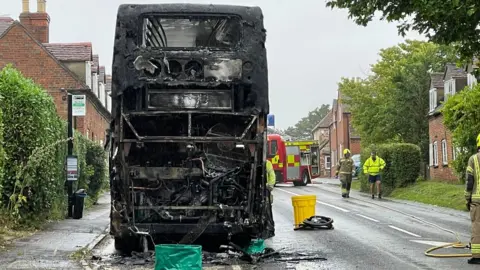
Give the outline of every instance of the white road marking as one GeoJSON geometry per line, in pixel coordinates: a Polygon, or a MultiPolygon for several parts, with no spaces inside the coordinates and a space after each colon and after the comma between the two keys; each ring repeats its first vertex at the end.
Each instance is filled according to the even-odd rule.
{"type": "MultiPolygon", "coordinates": [[[[447,242],[432,241],[416,240],[411,240],[409,241],[414,242],[427,245],[434,246],[443,246],[448,244],[452,244],[447,242]]],[[[449,246],[448,248],[450,248],[449,246]]]]}
{"type": "MultiPolygon", "coordinates": [[[[344,212],[346,213],[350,212],[350,211],[340,207],[323,202],[317,200],[316,202],[320,204],[328,206],[344,212]]],[[[298,194],[288,191],[278,188],[275,189],[280,190],[287,193],[297,196],[301,196],[301,194],[298,194]]]]}
{"type": "Polygon", "coordinates": [[[413,236],[421,238],[419,237],[422,237],[418,235],[405,230],[394,226],[393,225],[389,225],[390,228],[394,229],[399,231],[413,236]]]}
{"type": "Polygon", "coordinates": [[[241,270],[242,269],[241,266],[237,265],[232,265],[232,270],[241,270]]]}
{"type": "Polygon", "coordinates": [[[356,215],[366,219],[370,220],[374,222],[377,222],[378,224],[379,221],[375,219],[371,218],[370,217],[359,214],[356,214],[356,215]]]}

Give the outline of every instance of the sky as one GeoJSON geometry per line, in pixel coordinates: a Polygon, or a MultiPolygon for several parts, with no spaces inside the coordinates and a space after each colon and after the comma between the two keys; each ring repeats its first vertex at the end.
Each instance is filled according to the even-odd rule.
{"type": "MultiPolygon", "coordinates": [[[[267,40],[266,44],[269,70],[269,87],[270,113],[275,115],[276,128],[286,128],[293,125],[310,111],[324,104],[331,104],[337,93],[337,84],[342,77],[363,77],[369,73],[371,64],[375,63],[380,49],[392,46],[406,40],[398,35],[395,24],[376,20],[367,27],[358,26],[349,18],[346,10],[331,10],[325,6],[326,0],[193,0],[189,1],[135,0],[47,0],[47,11],[50,16],[50,42],[92,42],[94,53],[99,54],[100,64],[105,66],[108,74],[111,70],[116,13],[119,4],[180,3],[227,4],[258,6],[263,10],[265,27],[267,31],[267,40]]],[[[0,16],[9,16],[17,20],[22,8],[22,0],[2,0],[0,16]]],[[[419,34],[412,32],[407,35],[405,39],[423,39],[419,34]]],[[[30,11],[36,12],[36,0],[30,0],[30,11]]]]}

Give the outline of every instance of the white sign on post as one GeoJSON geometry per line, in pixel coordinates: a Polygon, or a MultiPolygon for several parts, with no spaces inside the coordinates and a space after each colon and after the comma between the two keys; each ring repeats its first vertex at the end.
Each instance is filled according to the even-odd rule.
{"type": "Polygon", "coordinates": [[[78,179],[78,160],[76,156],[68,156],[67,159],[67,181],[77,181],[78,179]]]}
{"type": "Polygon", "coordinates": [[[86,95],[72,95],[72,116],[85,116],[86,114],[86,95]]]}

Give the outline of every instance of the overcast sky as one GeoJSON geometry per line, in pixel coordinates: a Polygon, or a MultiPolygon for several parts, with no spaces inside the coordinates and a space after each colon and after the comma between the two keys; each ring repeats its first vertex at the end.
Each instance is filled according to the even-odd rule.
{"type": "MultiPolygon", "coordinates": [[[[346,11],[332,10],[325,7],[325,0],[193,0],[189,1],[135,0],[47,0],[47,11],[51,17],[50,32],[50,42],[92,42],[94,53],[99,54],[101,65],[105,65],[108,72],[111,71],[115,22],[118,5],[125,3],[169,3],[178,2],[191,3],[252,5],[260,6],[263,10],[267,32],[267,48],[269,67],[270,111],[275,115],[277,128],[285,128],[294,124],[311,110],[323,104],[332,104],[332,100],[336,97],[337,83],[341,77],[363,76],[369,72],[370,65],[378,59],[378,51],[382,48],[389,47],[405,40],[398,36],[395,25],[377,21],[365,28],[356,25],[348,19],[346,11]]],[[[22,6],[22,0],[2,0],[0,16],[8,16],[18,19],[22,6]]],[[[30,9],[36,12],[36,0],[31,0],[30,9]]],[[[406,38],[412,39],[420,37],[413,33],[406,38]]]]}

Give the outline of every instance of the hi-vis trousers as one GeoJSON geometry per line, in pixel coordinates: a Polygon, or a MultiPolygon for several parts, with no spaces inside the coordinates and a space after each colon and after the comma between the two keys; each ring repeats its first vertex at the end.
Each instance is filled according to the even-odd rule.
{"type": "Polygon", "coordinates": [[[471,247],[472,257],[475,258],[480,258],[480,202],[472,202],[470,206],[470,213],[472,225],[471,247]]]}
{"type": "Polygon", "coordinates": [[[341,187],[342,195],[349,195],[352,181],[352,174],[340,174],[339,176],[341,183],[341,187]]]}

